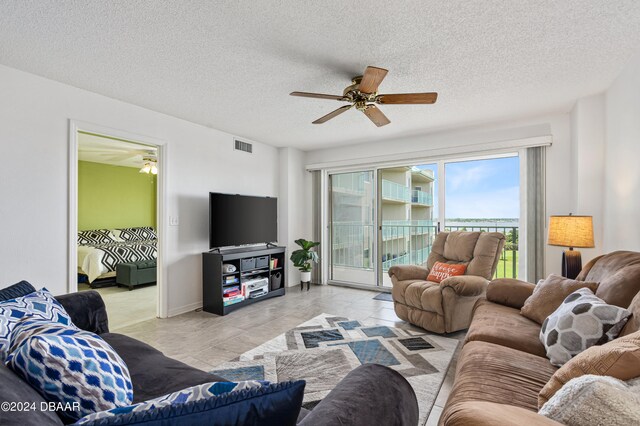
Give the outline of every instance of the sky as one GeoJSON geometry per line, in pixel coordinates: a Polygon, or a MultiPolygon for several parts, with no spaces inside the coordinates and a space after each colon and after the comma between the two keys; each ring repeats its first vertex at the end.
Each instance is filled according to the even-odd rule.
{"type": "MultiPolygon", "coordinates": [[[[514,157],[445,163],[445,212],[447,218],[519,218],[519,157],[514,157]]],[[[432,169],[437,182],[437,164],[417,166],[421,169],[432,169]]],[[[437,184],[435,182],[434,205],[434,216],[437,216],[437,184]]]]}

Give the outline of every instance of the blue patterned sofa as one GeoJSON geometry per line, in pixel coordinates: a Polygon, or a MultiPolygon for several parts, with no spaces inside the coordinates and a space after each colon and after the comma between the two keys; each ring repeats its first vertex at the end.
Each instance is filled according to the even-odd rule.
{"type": "MultiPolygon", "coordinates": [[[[296,423],[300,425],[416,425],[418,420],[418,409],[416,397],[410,385],[400,374],[389,368],[375,364],[365,364],[354,370],[345,377],[330,394],[310,412],[301,407],[296,423]]],[[[134,403],[148,400],[196,385],[225,379],[194,368],[166,356],[149,345],[124,335],[109,332],[107,312],[101,296],[94,290],[55,297],[63,306],[77,327],[97,334],[109,344],[126,363],[130,373],[133,386],[134,403]]],[[[24,426],[60,425],[65,424],[54,412],[40,409],[45,401],[43,397],[6,366],[0,363],[0,402],[36,408],[35,410],[0,411],[0,424],[14,424],[24,426]]],[[[204,421],[180,421],[149,417],[143,422],[145,426],[175,424],[234,424],[212,416],[204,421]]],[[[287,421],[281,421],[277,415],[263,424],[275,425],[292,424],[287,421]]],[[[128,424],[115,422],[98,424],[128,424]]]]}

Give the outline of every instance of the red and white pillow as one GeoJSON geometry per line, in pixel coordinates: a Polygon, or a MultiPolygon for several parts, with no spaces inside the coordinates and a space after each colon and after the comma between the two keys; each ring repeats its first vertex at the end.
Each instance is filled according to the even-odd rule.
{"type": "Polygon", "coordinates": [[[464,275],[466,271],[466,265],[462,264],[449,264],[441,262],[436,262],[431,269],[427,278],[427,280],[432,282],[439,283],[443,280],[450,277],[455,276],[464,275]]]}

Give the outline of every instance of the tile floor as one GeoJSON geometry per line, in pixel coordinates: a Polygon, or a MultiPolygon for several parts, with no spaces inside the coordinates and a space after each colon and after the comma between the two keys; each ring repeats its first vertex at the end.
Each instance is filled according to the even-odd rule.
{"type": "MultiPolygon", "coordinates": [[[[310,291],[300,291],[298,287],[290,288],[285,296],[266,300],[243,308],[223,317],[203,312],[191,312],[163,320],[155,318],[124,326],[111,322],[111,331],[122,333],[150,344],[171,357],[203,370],[212,370],[217,364],[230,360],[311,318],[325,312],[360,320],[369,320],[384,325],[402,328],[414,327],[396,317],[391,302],[374,300],[376,292],[335,286],[313,286],[310,291]]],[[[452,385],[460,344],[426,425],[436,425],[452,385]]],[[[463,340],[465,332],[459,332],[447,336],[463,340]]]]}

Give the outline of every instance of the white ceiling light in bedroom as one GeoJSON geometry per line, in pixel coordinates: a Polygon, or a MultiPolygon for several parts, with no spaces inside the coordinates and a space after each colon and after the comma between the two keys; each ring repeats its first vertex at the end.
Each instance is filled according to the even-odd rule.
{"type": "Polygon", "coordinates": [[[157,175],[158,171],[157,165],[156,161],[150,160],[145,159],[145,163],[144,166],[140,169],[140,173],[145,173],[150,174],[157,175]]]}

